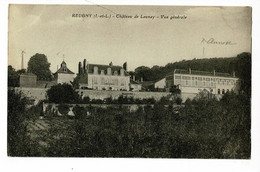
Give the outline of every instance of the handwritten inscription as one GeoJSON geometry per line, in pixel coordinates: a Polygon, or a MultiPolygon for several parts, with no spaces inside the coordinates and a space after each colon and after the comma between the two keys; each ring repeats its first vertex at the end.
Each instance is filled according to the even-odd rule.
{"type": "Polygon", "coordinates": [[[213,38],[205,39],[204,37],[201,42],[201,43],[205,44],[204,43],[212,45],[234,45],[237,43],[233,43],[232,41],[218,41],[213,38]]]}

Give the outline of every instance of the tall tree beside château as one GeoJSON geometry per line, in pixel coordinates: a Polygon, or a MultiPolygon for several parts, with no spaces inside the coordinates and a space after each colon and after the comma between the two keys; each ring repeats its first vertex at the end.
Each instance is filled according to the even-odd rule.
{"type": "Polygon", "coordinates": [[[28,72],[30,72],[36,75],[38,80],[51,80],[52,78],[51,72],[49,68],[50,68],[50,64],[47,59],[46,55],[42,54],[40,54],[36,53],[35,55],[31,57],[28,63],[28,69],[27,67],[28,72]]]}

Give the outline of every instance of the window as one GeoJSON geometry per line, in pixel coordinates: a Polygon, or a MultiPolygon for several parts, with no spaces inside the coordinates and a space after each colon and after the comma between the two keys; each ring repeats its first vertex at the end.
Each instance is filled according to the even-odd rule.
{"type": "Polygon", "coordinates": [[[225,89],[223,89],[222,92],[222,94],[225,94],[225,89]]]}
{"type": "Polygon", "coordinates": [[[105,80],[102,76],[101,81],[101,85],[105,85],[105,80]]]}
{"type": "Polygon", "coordinates": [[[116,77],[114,80],[114,85],[118,85],[118,79],[116,77]]]}
{"type": "Polygon", "coordinates": [[[189,85],[187,79],[186,81],[186,85],[189,85]]]}
{"type": "Polygon", "coordinates": [[[195,85],[197,86],[197,81],[195,81],[195,85]]]}
{"type": "Polygon", "coordinates": [[[198,80],[201,81],[203,79],[200,77],[198,77],[198,80]]]}
{"type": "Polygon", "coordinates": [[[220,94],[220,89],[218,89],[218,94],[220,94]]]}
{"type": "Polygon", "coordinates": [[[175,79],[181,79],[181,76],[175,76],[175,79]]]}
{"type": "Polygon", "coordinates": [[[94,84],[99,84],[97,82],[97,78],[95,77],[92,79],[94,80],[94,84]]]}
{"type": "Polygon", "coordinates": [[[124,79],[121,79],[121,86],[124,86],[124,79]]]}
{"type": "Polygon", "coordinates": [[[206,78],[206,81],[210,81],[210,78],[206,78]]]}

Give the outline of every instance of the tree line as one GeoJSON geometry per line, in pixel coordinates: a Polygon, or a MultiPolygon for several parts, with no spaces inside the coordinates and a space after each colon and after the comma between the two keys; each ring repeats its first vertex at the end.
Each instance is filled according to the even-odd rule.
{"type": "Polygon", "coordinates": [[[242,53],[238,55],[236,56],[238,57],[218,58],[209,58],[201,59],[183,60],[178,62],[168,63],[168,64],[164,66],[160,66],[156,65],[150,68],[151,67],[143,66],[137,67],[134,71],[130,72],[132,74],[130,75],[135,75],[137,80],[141,80],[141,76],[145,81],[155,81],[159,80],[163,78],[167,75],[173,73],[174,69],[187,69],[187,71],[190,67],[192,70],[207,71],[211,71],[215,70],[216,72],[227,73],[231,74],[235,71],[237,73],[241,73],[241,69],[237,66],[238,61],[245,56],[252,56],[248,53],[242,53]]]}
{"type": "Polygon", "coordinates": [[[24,108],[25,99],[13,93],[10,89],[8,103],[8,156],[15,156],[59,157],[130,157],[153,158],[214,158],[237,159],[248,159],[251,155],[251,136],[250,132],[251,126],[250,105],[250,101],[245,94],[236,94],[232,92],[226,93],[223,98],[219,101],[213,98],[208,98],[202,97],[184,102],[185,107],[180,108],[177,113],[173,111],[172,106],[165,107],[165,101],[156,102],[153,107],[149,105],[132,112],[124,108],[109,108],[109,109],[81,107],[77,105],[73,110],[76,117],[58,116],[46,116],[45,119],[51,121],[58,120],[61,125],[52,124],[50,128],[37,133],[36,139],[27,134],[33,132],[28,129],[27,120],[37,119],[41,112],[41,108],[37,106],[29,109],[24,108]]]}

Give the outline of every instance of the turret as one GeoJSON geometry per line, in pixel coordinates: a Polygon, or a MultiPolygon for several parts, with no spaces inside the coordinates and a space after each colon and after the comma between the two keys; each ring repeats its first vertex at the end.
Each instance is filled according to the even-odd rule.
{"type": "Polygon", "coordinates": [[[81,74],[82,64],[83,63],[79,62],[78,67],[78,74],[81,74]]]}
{"type": "Polygon", "coordinates": [[[86,73],[86,59],[84,59],[83,64],[83,73],[86,73]]]}

